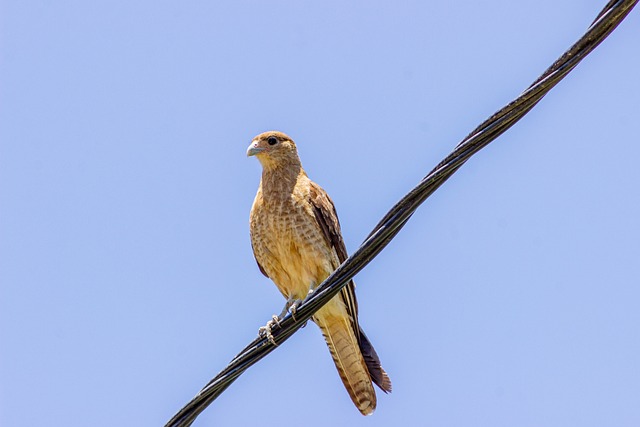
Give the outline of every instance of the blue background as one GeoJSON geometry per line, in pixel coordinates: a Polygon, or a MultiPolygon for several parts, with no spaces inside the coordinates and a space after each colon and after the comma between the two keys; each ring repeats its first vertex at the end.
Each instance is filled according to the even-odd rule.
{"type": "MultiPolygon", "coordinates": [[[[4,426],[161,426],[237,353],[284,302],[274,286],[257,271],[248,239],[248,214],[260,177],[260,165],[244,153],[254,134],[274,128],[295,138],[306,170],[335,200],[348,249],[355,249],[386,211],[480,122],[519,94],[584,32],[606,1],[378,2],[210,1],[2,1],[0,8],[0,424],[4,426]]],[[[375,415],[363,418],[349,401],[317,327],[309,325],[239,379],[197,421],[195,425],[429,426],[640,426],[640,205],[639,201],[640,15],[636,9],[608,39],[517,125],[475,157],[427,201],[388,248],[356,278],[362,323],[393,381],[394,393],[380,396],[375,415]]]]}

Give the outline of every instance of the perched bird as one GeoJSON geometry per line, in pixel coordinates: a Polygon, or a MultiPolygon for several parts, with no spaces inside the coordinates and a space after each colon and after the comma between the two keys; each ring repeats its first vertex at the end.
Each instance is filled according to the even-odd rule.
{"type": "MultiPolygon", "coordinates": [[[[274,282],[287,301],[282,315],[289,310],[294,314],[297,305],[348,257],[335,208],[332,201],[322,188],[309,179],[302,167],[294,141],[282,132],[270,131],[256,136],[248,148],[247,155],[257,157],[263,168],[261,180],[250,214],[250,231],[252,248],[260,271],[274,282]]],[[[371,381],[386,392],[391,392],[391,381],[381,365],[377,354],[358,323],[358,309],[353,280],[311,318],[319,327],[326,341],[340,376],[353,402],[363,415],[372,414],[376,407],[376,396],[371,381]]]]}

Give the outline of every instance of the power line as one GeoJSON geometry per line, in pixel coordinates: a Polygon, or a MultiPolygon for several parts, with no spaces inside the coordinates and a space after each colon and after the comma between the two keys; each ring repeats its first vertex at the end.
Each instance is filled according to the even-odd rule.
{"type": "MultiPolygon", "coordinates": [[[[459,143],[454,150],[427,175],[387,213],[356,251],[317,288],[314,292],[296,311],[296,322],[289,313],[272,332],[276,345],[282,343],[302,327],[313,314],[334,296],[388,244],[402,228],[418,207],[471,157],[507,130],[526,114],[583,59],[607,37],[637,4],[638,0],[612,0],[607,4],[581,38],[556,61],[518,97],[481,124],[459,143]]],[[[245,371],[275,349],[275,345],[265,338],[257,338],[244,349],[186,405],[167,423],[165,427],[189,427],[199,414],[245,371]]]]}

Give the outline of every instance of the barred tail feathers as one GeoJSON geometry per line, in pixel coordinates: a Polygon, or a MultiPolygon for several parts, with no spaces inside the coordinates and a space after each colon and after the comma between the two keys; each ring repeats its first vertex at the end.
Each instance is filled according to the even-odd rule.
{"type": "Polygon", "coordinates": [[[369,415],[373,413],[376,407],[376,396],[367,365],[360,350],[359,344],[350,321],[348,317],[330,313],[326,310],[321,309],[314,317],[314,321],[318,324],[326,341],[339,374],[354,404],[363,415],[369,415]]]}

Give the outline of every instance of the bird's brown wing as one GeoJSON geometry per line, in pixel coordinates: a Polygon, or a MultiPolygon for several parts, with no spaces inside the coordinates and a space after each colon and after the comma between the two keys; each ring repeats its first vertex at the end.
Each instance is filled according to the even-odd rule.
{"type": "MultiPolygon", "coordinates": [[[[338,259],[340,263],[344,262],[348,256],[345,244],[342,237],[338,218],[334,204],[326,192],[319,186],[312,181],[310,184],[310,202],[312,206],[316,220],[319,225],[328,244],[335,249],[338,259]]],[[[355,284],[351,280],[346,286],[342,288],[341,294],[353,323],[355,333],[359,340],[358,309],[355,293],[355,284]]]]}
{"type": "Polygon", "coordinates": [[[253,242],[252,244],[252,251],[254,255],[254,259],[255,259],[260,271],[265,277],[269,278],[269,277],[265,270],[260,263],[257,258],[255,254],[256,253],[253,247],[253,242]]]}
{"type": "MultiPolygon", "coordinates": [[[[372,380],[377,385],[385,392],[391,392],[391,381],[381,365],[378,355],[359,325],[358,320],[358,308],[355,293],[355,283],[351,280],[341,291],[341,296],[347,308],[361,352],[372,380]]],[[[315,183],[311,181],[310,194],[310,202],[313,208],[315,217],[328,244],[335,249],[340,263],[344,262],[348,256],[341,233],[339,221],[334,204],[326,192],[315,183]]]]}

